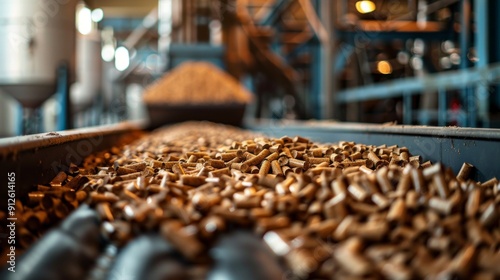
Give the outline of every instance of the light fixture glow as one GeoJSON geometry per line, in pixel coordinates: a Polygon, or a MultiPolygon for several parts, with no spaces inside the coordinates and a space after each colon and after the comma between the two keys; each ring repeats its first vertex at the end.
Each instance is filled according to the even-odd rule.
{"type": "Polygon", "coordinates": [[[459,54],[457,53],[453,53],[449,55],[451,63],[455,65],[459,65],[461,62],[461,58],[459,54]]]}
{"type": "Polygon", "coordinates": [[[416,70],[422,70],[423,68],[423,61],[421,57],[419,56],[415,56],[411,58],[410,63],[411,67],[416,70]]]}
{"type": "Polygon", "coordinates": [[[129,66],[130,62],[129,52],[125,47],[121,46],[117,48],[115,52],[115,66],[117,70],[122,71],[126,70],[129,66]]]}
{"type": "Polygon", "coordinates": [[[448,69],[451,68],[452,64],[450,58],[447,56],[440,58],[440,64],[444,69],[448,69]]]}
{"type": "Polygon", "coordinates": [[[146,67],[150,70],[155,71],[159,71],[161,67],[161,58],[159,55],[155,54],[151,54],[147,56],[145,63],[146,67]]]}
{"type": "Polygon", "coordinates": [[[113,45],[111,44],[107,44],[103,46],[101,52],[101,56],[104,61],[109,62],[113,60],[115,54],[115,50],[113,45]]]}
{"type": "Polygon", "coordinates": [[[78,31],[82,34],[85,35],[89,34],[92,30],[92,26],[91,11],[86,7],[81,7],[77,14],[77,27],[78,31]]]}
{"type": "Polygon", "coordinates": [[[103,10],[99,8],[92,10],[91,17],[93,22],[99,22],[103,19],[104,15],[103,10]]]}
{"type": "Polygon", "coordinates": [[[399,53],[398,51],[397,58],[398,62],[403,65],[408,64],[410,58],[408,53],[404,51],[400,51],[399,53]]]}
{"type": "Polygon", "coordinates": [[[387,61],[386,60],[382,60],[377,63],[377,71],[381,73],[381,74],[385,74],[385,75],[393,73],[392,72],[392,68],[391,64],[387,61]]]}
{"type": "Polygon", "coordinates": [[[355,5],[356,8],[358,12],[363,14],[370,13],[374,11],[375,11],[376,7],[375,3],[372,1],[365,0],[363,1],[357,1],[355,5]]]}

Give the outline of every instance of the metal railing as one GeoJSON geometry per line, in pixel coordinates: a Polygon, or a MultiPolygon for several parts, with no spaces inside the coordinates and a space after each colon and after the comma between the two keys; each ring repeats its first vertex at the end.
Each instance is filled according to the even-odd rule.
{"type": "Polygon", "coordinates": [[[467,95],[464,101],[465,107],[464,111],[467,116],[467,126],[476,126],[478,120],[483,122],[488,122],[488,113],[481,110],[487,110],[487,108],[478,108],[478,101],[488,97],[489,93],[487,90],[491,84],[500,81],[500,63],[496,63],[480,68],[469,68],[461,70],[445,72],[421,77],[406,78],[367,86],[339,91],[336,96],[336,100],[338,104],[345,104],[355,102],[399,97],[403,97],[403,123],[409,124],[413,121],[412,96],[421,94],[431,91],[437,91],[438,97],[438,125],[446,125],[447,114],[447,100],[446,96],[447,90],[460,90],[466,88],[472,88],[476,90],[468,90],[467,95]]]}

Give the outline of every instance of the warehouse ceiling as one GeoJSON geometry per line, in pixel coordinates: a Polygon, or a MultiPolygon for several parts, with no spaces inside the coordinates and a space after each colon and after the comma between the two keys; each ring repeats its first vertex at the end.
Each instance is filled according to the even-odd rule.
{"type": "Polygon", "coordinates": [[[91,9],[99,8],[103,9],[104,13],[107,17],[142,17],[146,16],[150,10],[158,6],[158,0],[143,0],[139,1],[133,0],[84,0],[91,9]]]}

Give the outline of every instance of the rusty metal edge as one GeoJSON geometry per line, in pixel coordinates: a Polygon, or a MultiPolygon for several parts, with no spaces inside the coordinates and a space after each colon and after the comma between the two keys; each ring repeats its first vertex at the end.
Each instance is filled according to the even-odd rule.
{"type": "Polygon", "coordinates": [[[4,138],[0,139],[0,159],[6,159],[14,157],[20,152],[30,150],[36,149],[38,150],[46,147],[64,144],[69,142],[115,134],[122,134],[134,131],[144,130],[146,123],[141,121],[134,122],[130,121],[120,123],[94,127],[74,129],[70,130],[37,134],[22,136],[4,138]]]}

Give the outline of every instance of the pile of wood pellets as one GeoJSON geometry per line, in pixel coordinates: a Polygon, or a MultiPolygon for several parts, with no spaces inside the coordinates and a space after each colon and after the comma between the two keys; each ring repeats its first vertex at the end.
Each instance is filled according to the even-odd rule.
{"type": "Polygon", "coordinates": [[[458,174],[438,163],[424,162],[405,147],[366,145],[347,141],[331,144],[315,143],[301,136],[270,138],[247,131],[215,124],[190,122],[176,125],[156,131],[134,143],[87,157],[82,166],[71,166],[68,172],[60,172],[49,185],[39,185],[37,190],[29,193],[29,202],[25,205],[19,237],[24,246],[30,246],[43,227],[48,228],[50,222],[62,219],[81,203],[88,204],[100,213],[102,233],[107,240],[121,248],[136,237],[148,232],[160,232],[186,259],[196,263],[207,262],[209,249],[220,235],[236,229],[248,230],[259,236],[296,279],[500,279],[500,185],[496,177],[481,183],[470,179],[474,167],[466,162],[458,174]]]}
{"type": "Polygon", "coordinates": [[[229,103],[248,104],[252,99],[252,94],[245,89],[236,79],[208,62],[186,62],[167,73],[154,83],[145,89],[143,98],[146,104],[186,105],[209,104],[225,104],[229,103]]]}

